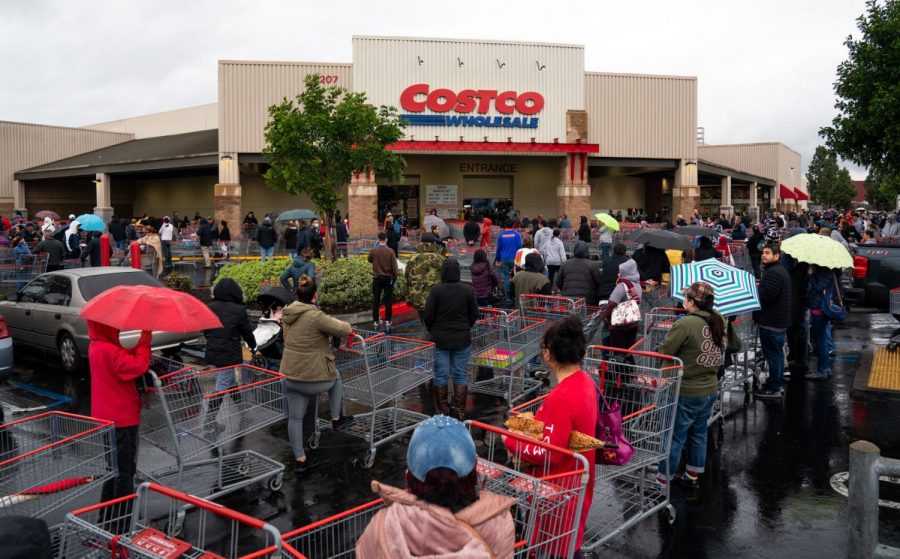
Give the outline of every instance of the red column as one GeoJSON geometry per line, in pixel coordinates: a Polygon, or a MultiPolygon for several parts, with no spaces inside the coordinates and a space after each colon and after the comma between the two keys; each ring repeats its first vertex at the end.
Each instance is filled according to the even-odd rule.
{"type": "Polygon", "coordinates": [[[131,267],[140,270],[142,269],[141,262],[141,253],[139,244],[136,242],[132,242],[130,245],[130,249],[131,267]]]}
{"type": "Polygon", "coordinates": [[[101,266],[110,266],[110,239],[108,234],[102,234],[100,238],[101,254],[101,266]]]}

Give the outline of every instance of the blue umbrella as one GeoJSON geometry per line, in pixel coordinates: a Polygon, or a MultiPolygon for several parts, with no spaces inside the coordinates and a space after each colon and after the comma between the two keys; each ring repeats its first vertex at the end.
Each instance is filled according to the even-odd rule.
{"type": "Polygon", "coordinates": [[[80,223],[82,229],[86,231],[102,232],[106,227],[105,223],[102,218],[93,214],[83,214],[75,219],[80,223]]]}
{"type": "Polygon", "coordinates": [[[308,209],[292,209],[281,213],[277,218],[277,221],[282,222],[296,220],[308,220],[315,219],[318,217],[315,212],[308,209]]]}
{"type": "Polygon", "coordinates": [[[759,298],[754,275],[714,259],[710,259],[676,266],[671,269],[670,286],[672,298],[684,302],[682,290],[688,288],[694,282],[702,281],[712,285],[714,292],[714,309],[724,316],[732,316],[760,309],[759,298]]]}

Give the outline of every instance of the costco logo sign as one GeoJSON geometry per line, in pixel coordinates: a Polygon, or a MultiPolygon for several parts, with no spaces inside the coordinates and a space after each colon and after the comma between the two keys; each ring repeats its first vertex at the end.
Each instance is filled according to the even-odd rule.
{"type": "Polygon", "coordinates": [[[433,89],[427,84],[417,84],[407,87],[400,95],[400,106],[408,113],[399,115],[411,125],[422,126],[490,127],[513,128],[537,128],[539,119],[533,116],[539,113],[544,107],[544,97],[536,92],[526,92],[464,89],[458,92],[444,88],[433,89]]]}

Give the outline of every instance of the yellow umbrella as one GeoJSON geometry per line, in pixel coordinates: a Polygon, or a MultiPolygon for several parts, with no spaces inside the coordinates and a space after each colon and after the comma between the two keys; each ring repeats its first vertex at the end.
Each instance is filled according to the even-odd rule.
{"type": "Polygon", "coordinates": [[[848,251],[838,242],[828,237],[816,234],[798,234],[790,237],[781,244],[781,250],[798,261],[833,269],[848,268],[853,267],[853,261],[848,251]]]}
{"type": "Polygon", "coordinates": [[[618,231],[620,228],[619,224],[614,217],[602,212],[594,215],[598,221],[609,229],[613,231],[618,231]]]}

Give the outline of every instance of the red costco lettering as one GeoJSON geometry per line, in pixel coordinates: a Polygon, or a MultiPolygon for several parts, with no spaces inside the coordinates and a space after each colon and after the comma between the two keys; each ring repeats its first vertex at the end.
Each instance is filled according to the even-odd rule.
{"type": "Polygon", "coordinates": [[[499,113],[508,115],[517,112],[523,115],[533,115],[539,113],[544,107],[544,97],[536,92],[528,92],[518,93],[514,91],[480,90],[465,89],[457,93],[449,89],[443,88],[431,90],[429,84],[415,84],[406,88],[400,95],[400,104],[403,109],[411,113],[421,113],[427,109],[436,113],[456,112],[461,113],[470,113],[474,111],[480,114],[487,114],[492,108],[499,113]]]}

